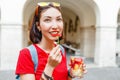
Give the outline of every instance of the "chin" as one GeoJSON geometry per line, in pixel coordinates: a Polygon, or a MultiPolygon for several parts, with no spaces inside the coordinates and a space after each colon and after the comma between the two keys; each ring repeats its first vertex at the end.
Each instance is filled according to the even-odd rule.
{"type": "Polygon", "coordinates": [[[55,37],[50,40],[53,40],[55,41],[59,39],[55,37]]]}
{"type": "Polygon", "coordinates": [[[47,40],[54,41],[58,39],[57,37],[50,36],[45,38],[47,38],[47,40]]]}

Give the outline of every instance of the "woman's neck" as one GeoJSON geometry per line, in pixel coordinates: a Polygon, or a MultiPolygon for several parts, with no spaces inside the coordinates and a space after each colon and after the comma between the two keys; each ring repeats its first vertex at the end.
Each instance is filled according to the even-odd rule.
{"type": "Polygon", "coordinates": [[[50,52],[53,48],[55,45],[54,41],[46,40],[47,39],[42,39],[40,42],[39,44],[38,42],[38,46],[44,50],[46,52],[50,52]]]}

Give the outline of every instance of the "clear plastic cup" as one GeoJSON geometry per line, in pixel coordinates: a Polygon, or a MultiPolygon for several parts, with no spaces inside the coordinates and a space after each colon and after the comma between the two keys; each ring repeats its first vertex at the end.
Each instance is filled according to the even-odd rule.
{"type": "Polygon", "coordinates": [[[78,56],[71,56],[70,59],[70,73],[73,77],[78,78],[82,77],[82,76],[84,72],[83,66],[84,62],[83,64],[83,58],[78,56]]]}

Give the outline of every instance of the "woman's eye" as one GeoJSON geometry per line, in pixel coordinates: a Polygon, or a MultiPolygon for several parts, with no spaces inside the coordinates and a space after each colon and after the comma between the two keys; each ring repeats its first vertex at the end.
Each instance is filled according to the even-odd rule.
{"type": "Polygon", "coordinates": [[[63,21],[63,19],[62,18],[58,18],[57,21],[63,21]]]}
{"type": "Polygon", "coordinates": [[[48,19],[45,19],[44,22],[50,22],[52,20],[48,19]]]}

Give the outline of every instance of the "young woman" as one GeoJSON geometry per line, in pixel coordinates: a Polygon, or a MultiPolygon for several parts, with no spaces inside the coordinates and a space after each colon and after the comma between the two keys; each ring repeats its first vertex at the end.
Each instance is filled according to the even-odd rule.
{"type": "Polygon", "coordinates": [[[35,73],[34,68],[34,62],[33,62],[31,57],[30,52],[27,48],[22,49],[19,56],[16,69],[16,74],[20,76],[20,80],[71,80],[71,77],[68,76],[67,64],[66,57],[66,53],[62,53],[60,46],[60,45],[55,43],[55,41],[59,38],[57,37],[61,37],[63,30],[63,20],[60,7],[60,4],[55,2],[39,2],[35,10],[35,12],[33,20],[31,27],[30,34],[30,40],[31,40],[33,44],[32,45],[36,48],[37,52],[38,60],[38,65],[35,73]]]}

